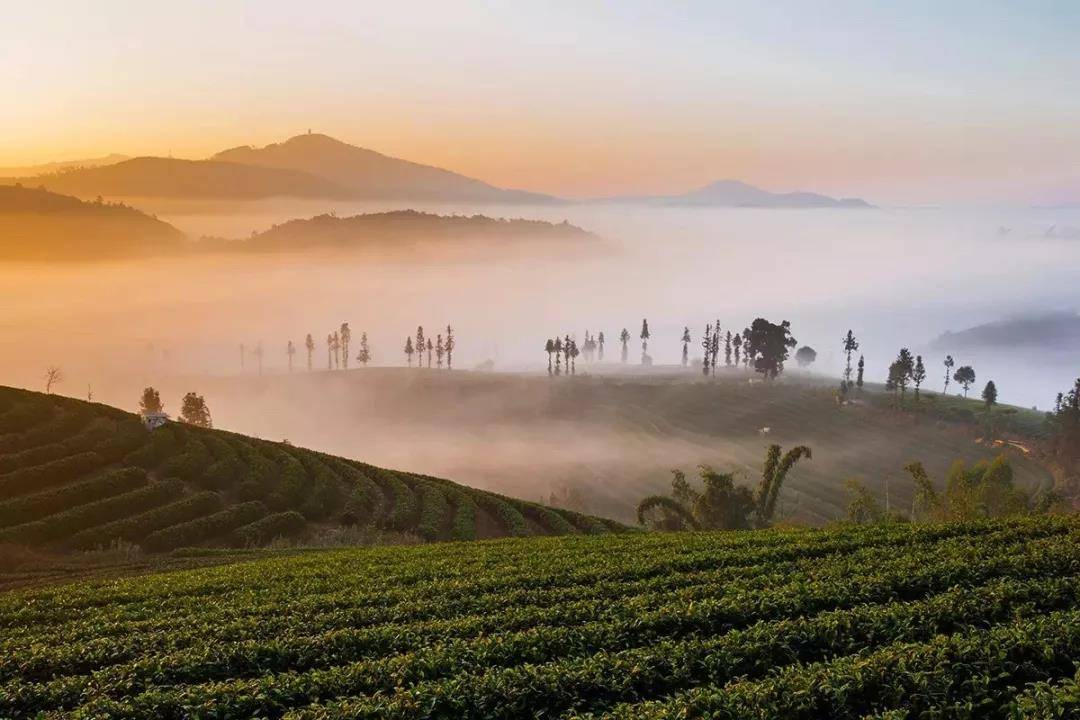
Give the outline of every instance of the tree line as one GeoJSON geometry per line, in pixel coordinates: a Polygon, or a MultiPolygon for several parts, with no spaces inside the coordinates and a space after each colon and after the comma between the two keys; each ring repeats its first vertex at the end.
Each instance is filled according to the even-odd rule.
{"type": "Polygon", "coordinates": [[[433,356],[439,369],[443,368],[443,361],[445,356],[447,370],[452,369],[452,357],[456,342],[452,326],[448,324],[446,328],[446,335],[438,333],[434,342],[430,336],[426,336],[423,326],[418,326],[415,336],[415,344],[413,336],[407,336],[404,347],[404,353],[407,359],[407,366],[412,367],[413,357],[416,356],[418,369],[424,367],[425,352],[427,361],[427,368],[433,368],[433,356]]]}
{"type": "MultiPolygon", "coordinates": [[[[180,420],[185,423],[199,427],[212,428],[212,421],[210,411],[204,397],[195,392],[188,392],[183,397],[181,403],[180,420]]],[[[142,392],[139,403],[139,412],[144,415],[164,412],[164,404],[161,399],[159,391],[152,387],[146,387],[142,392]]]]}

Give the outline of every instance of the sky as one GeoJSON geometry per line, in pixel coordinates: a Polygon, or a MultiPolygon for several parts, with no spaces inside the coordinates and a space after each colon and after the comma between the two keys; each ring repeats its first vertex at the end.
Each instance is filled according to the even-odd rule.
{"type": "Polygon", "coordinates": [[[979,204],[1048,204],[1080,201],[1080,3],[1074,1],[742,2],[416,2],[187,0],[183,3],[136,0],[39,0],[5,4],[0,32],[0,167],[123,153],[199,158],[235,145],[265,145],[311,129],[388,154],[451,169],[499,185],[575,197],[638,193],[677,193],[723,178],[736,178],[775,190],[810,190],[898,205],[979,204]]]}

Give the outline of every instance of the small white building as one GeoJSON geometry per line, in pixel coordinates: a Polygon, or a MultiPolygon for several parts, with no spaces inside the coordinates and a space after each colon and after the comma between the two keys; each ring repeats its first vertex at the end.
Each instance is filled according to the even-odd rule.
{"type": "Polygon", "coordinates": [[[169,422],[170,420],[169,415],[162,411],[143,412],[141,415],[144,425],[149,432],[169,422]]]}

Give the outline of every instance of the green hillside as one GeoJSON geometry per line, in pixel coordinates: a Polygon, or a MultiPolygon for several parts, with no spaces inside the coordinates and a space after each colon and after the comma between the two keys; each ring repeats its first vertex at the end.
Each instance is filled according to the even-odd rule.
{"type": "Polygon", "coordinates": [[[843,527],[824,530],[615,535],[334,550],[109,582],[90,582],[0,595],[0,717],[148,718],[521,718],[1052,718],[1075,717],[1079,704],[1076,661],[1080,654],[1080,525],[1076,517],[1031,517],[969,524],[843,527]]]}
{"type": "Polygon", "coordinates": [[[228,547],[260,546],[282,537],[317,543],[346,532],[373,531],[391,540],[467,540],[490,537],[606,532],[622,528],[616,523],[475,490],[442,479],[389,470],[279,443],[172,422],[149,432],[138,416],[107,406],[0,386],[0,543],[68,551],[131,543],[151,553],[191,546],[228,547]]]}

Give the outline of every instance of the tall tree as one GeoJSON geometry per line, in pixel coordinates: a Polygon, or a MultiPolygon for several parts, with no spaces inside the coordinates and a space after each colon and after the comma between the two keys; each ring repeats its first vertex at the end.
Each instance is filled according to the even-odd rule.
{"type": "Polygon", "coordinates": [[[146,387],[142,392],[139,404],[140,413],[145,414],[163,412],[163,404],[159,393],[154,387],[146,387]]]}
{"type": "Polygon", "coordinates": [[[333,368],[334,337],[333,334],[328,334],[326,341],[328,353],[328,370],[332,370],[333,368]]]}
{"type": "Polygon", "coordinates": [[[562,339],[557,336],[553,345],[555,356],[555,367],[554,374],[557,376],[561,375],[561,361],[563,348],[562,339]]]}
{"type": "Polygon", "coordinates": [[[57,366],[50,366],[46,369],[45,376],[45,388],[46,394],[51,394],[52,387],[64,381],[64,376],[62,370],[57,366]]]}
{"type": "Polygon", "coordinates": [[[740,363],[740,354],[743,340],[741,333],[735,333],[732,338],[733,351],[734,357],[734,366],[738,367],[740,363]]]}
{"type": "Polygon", "coordinates": [[[338,331],[334,331],[332,335],[332,346],[334,357],[334,365],[336,369],[341,367],[340,355],[341,345],[341,340],[338,331]]]}
{"type": "Polygon", "coordinates": [[[428,337],[426,342],[427,356],[427,365],[429,369],[432,367],[432,358],[434,347],[432,340],[428,337]]]}
{"type": "Polygon", "coordinates": [[[843,380],[843,388],[845,391],[851,386],[852,362],[852,354],[859,349],[859,344],[851,329],[849,329],[846,335],[843,339],[843,349],[846,355],[846,361],[843,380]]]}
{"type": "Polygon", "coordinates": [[[748,327],[742,331],[743,343],[743,358],[744,366],[748,368],[756,364],[756,349],[752,347],[750,340],[751,332],[750,328],[748,327]]]}
{"type": "Polygon", "coordinates": [[[684,331],[681,339],[682,345],[682,366],[685,367],[689,364],[688,349],[689,344],[691,341],[691,336],[688,327],[684,327],[684,331]]]}
{"type": "Polygon", "coordinates": [[[911,376],[912,382],[914,386],[914,395],[916,404],[920,401],[920,392],[921,384],[925,381],[927,374],[921,355],[917,355],[911,376]]]}
{"type": "Polygon", "coordinates": [[[360,342],[360,349],[358,353],[357,359],[365,368],[372,358],[372,354],[366,332],[362,332],[360,342]]]}
{"type": "Polygon", "coordinates": [[[456,346],[454,335],[451,327],[448,323],[446,330],[447,336],[446,335],[445,345],[447,360],[447,368],[448,370],[452,369],[452,354],[456,346]]]}
{"type": "Polygon", "coordinates": [[[951,355],[947,355],[944,361],[945,375],[943,394],[947,394],[947,389],[950,381],[952,370],[955,365],[955,361],[951,355]]]}
{"type": "Polygon", "coordinates": [[[545,346],[545,350],[548,356],[548,373],[550,377],[553,373],[553,362],[552,355],[555,351],[555,342],[551,338],[547,338],[545,346]]]}
{"type": "Polygon", "coordinates": [[[349,348],[351,340],[351,330],[348,323],[346,322],[341,324],[340,329],[340,339],[342,351],[342,356],[344,368],[348,369],[350,349],[349,348]]]}
{"type": "Polygon", "coordinates": [[[435,349],[437,361],[437,366],[440,370],[443,365],[443,359],[445,352],[445,347],[442,334],[437,334],[437,340],[435,349]]]}
{"type": "Polygon", "coordinates": [[[725,367],[732,367],[732,332],[727,331],[725,339],[725,367]]]}
{"type": "Polygon", "coordinates": [[[311,334],[307,333],[305,341],[305,346],[307,353],[307,365],[309,373],[312,369],[312,361],[315,344],[311,334]]]}
{"type": "Polygon", "coordinates": [[[411,368],[412,364],[412,358],[415,351],[413,344],[412,337],[407,335],[407,339],[404,348],[404,352],[407,357],[408,366],[411,368]]]}
{"type": "Polygon", "coordinates": [[[621,361],[624,365],[628,360],[628,343],[630,339],[630,334],[626,328],[623,328],[619,338],[620,339],[622,348],[621,353],[621,361]]]}
{"type": "Polygon", "coordinates": [[[975,372],[971,366],[960,366],[953,375],[953,378],[963,389],[964,396],[966,399],[970,386],[976,382],[976,376],[975,372]]]}
{"type": "Polygon", "coordinates": [[[711,374],[715,375],[718,359],[720,346],[721,330],[719,320],[718,318],[715,323],[710,347],[711,361],[711,366],[710,370],[711,374]]]}
{"type": "Polygon", "coordinates": [[[642,363],[646,363],[648,340],[651,338],[648,326],[647,319],[643,319],[642,326],[640,334],[640,338],[642,342],[642,363]]]}
{"type": "Polygon", "coordinates": [[[568,334],[564,336],[563,343],[563,356],[565,372],[569,375],[571,372],[570,356],[572,351],[571,344],[571,339],[568,334]]]}
{"type": "Polygon", "coordinates": [[[425,345],[426,345],[424,332],[422,326],[418,326],[416,334],[415,348],[418,355],[418,367],[423,367],[423,356],[425,349],[425,345]]]}
{"type": "Polygon", "coordinates": [[[774,324],[763,318],[756,318],[749,329],[749,343],[745,348],[746,354],[754,359],[754,369],[768,379],[773,379],[783,372],[785,362],[788,358],[790,349],[796,346],[797,342],[790,332],[790,322],[785,320],[778,324],[774,324]]]}
{"type": "Polygon", "coordinates": [[[710,360],[709,360],[712,344],[711,336],[712,328],[711,324],[707,324],[702,338],[703,356],[703,360],[702,369],[703,375],[708,376],[709,372],[710,360]]]}
{"type": "Polygon", "coordinates": [[[982,398],[989,413],[993,407],[997,402],[998,392],[994,381],[990,380],[986,385],[982,393],[982,398]]]}
{"type": "Polygon", "coordinates": [[[286,353],[288,357],[288,371],[291,373],[293,370],[293,358],[296,352],[296,349],[294,345],[293,341],[289,340],[287,344],[286,353]]]}
{"type": "Polygon", "coordinates": [[[901,348],[895,361],[894,380],[895,386],[900,395],[900,407],[903,407],[906,399],[906,392],[909,382],[913,379],[915,363],[913,358],[908,348],[901,348]]]}
{"type": "Polygon", "coordinates": [[[598,335],[598,360],[602,363],[604,359],[604,355],[605,337],[603,331],[600,331],[598,335]]]}
{"type": "Polygon", "coordinates": [[[571,339],[570,343],[571,351],[570,349],[571,374],[576,376],[576,359],[579,355],[579,351],[576,340],[571,339]]]}
{"type": "Polygon", "coordinates": [[[865,367],[864,356],[860,355],[858,363],[856,386],[861,390],[864,384],[864,369],[865,367]]]}
{"type": "Polygon", "coordinates": [[[210,412],[203,396],[199,395],[194,392],[189,392],[183,397],[180,415],[182,421],[189,424],[205,428],[212,428],[212,422],[210,412]]]}

